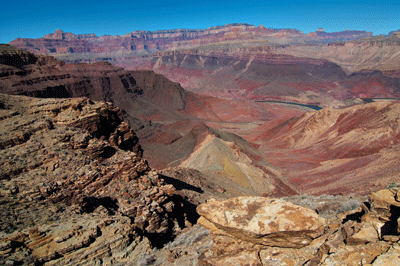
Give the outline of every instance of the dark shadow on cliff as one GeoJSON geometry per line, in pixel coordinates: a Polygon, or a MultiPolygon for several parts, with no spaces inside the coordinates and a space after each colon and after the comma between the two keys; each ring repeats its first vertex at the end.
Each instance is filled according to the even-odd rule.
{"type": "Polygon", "coordinates": [[[65,86],[61,85],[53,87],[46,87],[45,89],[32,91],[28,91],[20,93],[20,95],[39,98],[69,98],[71,97],[65,86]]]}
{"type": "Polygon", "coordinates": [[[185,227],[185,218],[189,223],[193,224],[196,224],[198,219],[200,218],[200,215],[196,212],[197,205],[192,203],[186,199],[182,200],[182,197],[183,196],[178,195],[174,195],[173,198],[176,203],[179,199],[183,201],[180,203],[182,204],[176,204],[174,211],[172,214],[177,221],[181,229],[185,227]]]}
{"type": "Polygon", "coordinates": [[[184,189],[194,191],[198,193],[203,193],[204,191],[200,188],[189,184],[180,180],[170,177],[164,175],[160,175],[160,177],[166,182],[164,183],[170,184],[174,186],[176,190],[182,190],[184,189]]]}
{"type": "Polygon", "coordinates": [[[109,197],[104,197],[100,198],[94,197],[85,197],[82,201],[81,205],[83,212],[90,213],[92,213],[97,207],[102,206],[107,209],[107,210],[110,214],[114,214],[118,210],[117,199],[114,199],[114,200],[109,197]]]}
{"type": "MultiPolygon", "coordinates": [[[[344,224],[349,221],[351,220],[360,223],[361,221],[362,216],[366,213],[365,212],[364,210],[359,211],[361,212],[357,212],[347,215],[344,220],[343,218],[342,224],[344,224]]],[[[369,206],[369,204],[367,202],[363,203],[369,206]]]]}
{"type": "Polygon", "coordinates": [[[397,207],[392,205],[391,207],[390,205],[390,210],[391,216],[389,217],[389,221],[385,223],[383,227],[381,229],[381,234],[382,236],[387,235],[399,235],[398,228],[398,220],[400,216],[400,207],[397,207]]]}
{"type": "Polygon", "coordinates": [[[99,157],[103,158],[107,159],[105,158],[110,158],[116,153],[116,149],[112,147],[110,147],[108,146],[103,149],[99,155],[99,157]]]}
{"type": "Polygon", "coordinates": [[[144,236],[148,238],[152,246],[152,247],[161,248],[166,244],[173,241],[176,236],[176,223],[180,229],[188,228],[188,222],[192,225],[197,223],[197,221],[200,217],[196,210],[197,205],[190,202],[178,195],[171,196],[174,203],[174,209],[169,218],[168,230],[164,233],[153,233],[141,232],[144,236]]]}

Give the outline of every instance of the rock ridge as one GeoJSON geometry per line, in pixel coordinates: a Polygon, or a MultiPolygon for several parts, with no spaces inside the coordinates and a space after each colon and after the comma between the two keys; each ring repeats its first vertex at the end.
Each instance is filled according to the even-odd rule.
{"type": "Polygon", "coordinates": [[[12,263],[22,265],[42,264],[49,265],[89,265],[97,261],[111,263],[133,260],[134,252],[143,252],[153,246],[161,245],[170,240],[185,227],[190,227],[197,219],[193,204],[187,201],[184,196],[177,194],[174,187],[166,183],[156,171],[150,169],[147,163],[142,157],[142,151],[135,133],[120,117],[120,109],[109,103],[92,101],[86,98],[60,99],[39,99],[22,96],[15,96],[0,94],[1,153],[0,200],[1,215],[0,252],[0,264],[12,263]]]}

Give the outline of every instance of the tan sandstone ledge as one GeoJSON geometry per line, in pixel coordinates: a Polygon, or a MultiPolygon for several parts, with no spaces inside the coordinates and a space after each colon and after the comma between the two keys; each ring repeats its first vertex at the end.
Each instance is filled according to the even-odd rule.
{"type": "Polygon", "coordinates": [[[228,235],[253,243],[270,246],[300,248],[310,244],[312,240],[323,234],[327,223],[325,219],[321,217],[312,210],[287,202],[283,200],[263,197],[239,197],[221,201],[210,201],[197,207],[197,210],[201,217],[198,222],[203,226],[211,230],[213,234],[228,235]]]}

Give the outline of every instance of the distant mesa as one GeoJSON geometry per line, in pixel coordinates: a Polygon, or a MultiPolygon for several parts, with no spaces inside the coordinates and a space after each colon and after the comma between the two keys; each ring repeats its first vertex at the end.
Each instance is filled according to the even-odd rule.
{"type": "Polygon", "coordinates": [[[338,41],[347,41],[356,39],[373,37],[373,33],[372,32],[362,31],[350,30],[346,29],[345,31],[335,32],[326,32],[324,28],[319,28],[315,31],[317,32],[312,32],[307,35],[310,37],[314,37],[320,40],[331,42],[338,41]]]}
{"type": "MultiPolygon", "coordinates": [[[[19,38],[9,42],[12,46],[35,53],[50,55],[61,55],[60,59],[66,59],[64,55],[86,53],[85,58],[98,58],[97,54],[112,53],[117,53],[119,58],[127,55],[152,53],[169,49],[188,48],[226,41],[244,40],[265,41],[278,44],[295,43],[307,43],[344,41],[367,37],[371,37],[372,33],[361,31],[349,31],[332,33],[328,33],[318,28],[316,32],[306,35],[301,31],[294,29],[277,29],[267,28],[260,24],[257,28],[253,25],[244,23],[233,23],[220,26],[216,26],[203,29],[178,29],[149,31],[137,30],[121,35],[110,35],[98,36],[94,33],[86,34],[76,34],[58,29],[53,33],[47,34],[41,38],[36,39],[24,38],[19,38]]],[[[75,61],[83,59],[78,57],[75,61]]]]}
{"type": "Polygon", "coordinates": [[[91,38],[97,38],[96,34],[95,33],[87,34],[76,34],[68,32],[65,32],[59,29],[55,29],[57,30],[53,33],[48,34],[44,36],[43,35],[43,39],[65,40],[75,40],[91,38]]]}

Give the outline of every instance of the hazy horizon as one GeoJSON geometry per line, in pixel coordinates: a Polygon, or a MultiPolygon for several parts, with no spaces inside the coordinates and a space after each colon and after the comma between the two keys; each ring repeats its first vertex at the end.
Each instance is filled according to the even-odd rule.
{"type": "Polygon", "coordinates": [[[156,0],[150,2],[126,1],[113,2],[107,1],[47,1],[35,2],[23,0],[17,4],[5,3],[0,13],[2,19],[0,25],[0,43],[7,43],[19,37],[24,38],[39,38],[58,29],[77,34],[94,33],[98,36],[107,35],[122,35],[137,30],[150,31],[176,29],[202,29],[234,23],[246,23],[257,26],[261,24],[265,27],[279,29],[286,28],[297,29],[306,33],[313,32],[319,28],[324,28],[326,32],[332,32],[348,30],[363,30],[371,32],[375,35],[384,34],[400,29],[400,2],[388,0],[377,2],[369,0],[353,1],[347,1],[339,0],[335,2],[306,0],[296,1],[282,1],[274,3],[267,3],[258,0],[245,2],[233,0],[228,3],[209,1],[172,1],[156,0]]]}

